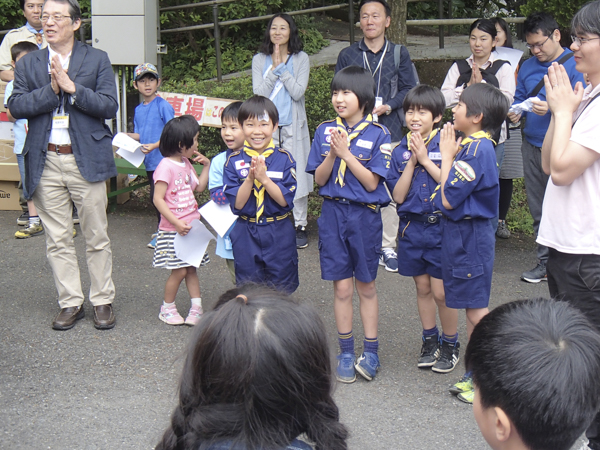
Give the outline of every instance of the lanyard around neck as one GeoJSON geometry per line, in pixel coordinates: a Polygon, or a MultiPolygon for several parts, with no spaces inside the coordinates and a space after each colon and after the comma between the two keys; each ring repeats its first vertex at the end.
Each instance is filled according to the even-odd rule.
{"type": "Polygon", "coordinates": [[[379,97],[379,91],[381,79],[381,67],[388,48],[389,41],[386,40],[385,46],[381,57],[374,71],[371,68],[368,59],[366,55],[366,51],[363,51],[363,67],[368,69],[374,78],[375,74],[379,71],[376,96],[379,97]]]}

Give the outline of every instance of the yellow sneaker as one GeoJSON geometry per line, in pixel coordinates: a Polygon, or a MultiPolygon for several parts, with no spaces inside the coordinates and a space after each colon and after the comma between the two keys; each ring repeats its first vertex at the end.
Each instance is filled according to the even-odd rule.
{"type": "Polygon", "coordinates": [[[473,384],[473,380],[470,373],[464,375],[459,381],[449,388],[449,392],[455,395],[474,390],[473,384]]]}
{"type": "Polygon", "coordinates": [[[34,224],[30,224],[26,227],[20,230],[15,233],[15,238],[20,239],[25,239],[34,236],[39,235],[44,233],[44,229],[41,223],[36,223],[34,224]]]}
{"type": "Polygon", "coordinates": [[[461,401],[466,403],[471,404],[473,403],[475,391],[473,390],[469,390],[471,391],[466,391],[461,393],[457,395],[457,398],[461,401]]]}
{"type": "Polygon", "coordinates": [[[73,237],[76,237],[77,235],[77,231],[75,227],[73,227],[73,237]]]}

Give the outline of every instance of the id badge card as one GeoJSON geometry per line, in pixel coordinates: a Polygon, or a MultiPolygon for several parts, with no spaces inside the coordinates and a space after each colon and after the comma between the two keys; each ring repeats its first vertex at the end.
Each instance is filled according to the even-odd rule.
{"type": "MultiPolygon", "coordinates": [[[[382,97],[375,97],[375,108],[382,106],[383,102],[383,101],[382,97]]],[[[374,123],[375,122],[378,122],[378,115],[376,114],[372,114],[374,123]]]]}
{"type": "Polygon", "coordinates": [[[67,114],[63,114],[61,115],[54,115],[52,119],[52,128],[55,129],[68,129],[69,127],[69,115],[67,114]]]}

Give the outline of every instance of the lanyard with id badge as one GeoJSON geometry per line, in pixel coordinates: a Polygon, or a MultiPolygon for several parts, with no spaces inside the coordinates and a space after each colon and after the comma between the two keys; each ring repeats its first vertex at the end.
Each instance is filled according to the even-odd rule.
{"type": "Polygon", "coordinates": [[[59,108],[56,109],[52,118],[52,129],[69,129],[69,114],[65,112],[64,107],[64,94],[61,90],[60,104],[59,108]]]}
{"type": "MultiPolygon", "coordinates": [[[[366,52],[363,52],[363,60],[364,68],[367,68],[374,78],[376,74],[379,70],[379,74],[377,84],[377,88],[375,100],[375,109],[383,105],[383,99],[379,95],[380,84],[381,80],[381,74],[382,70],[381,67],[386,53],[388,48],[389,43],[386,39],[386,43],[382,53],[382,55],[374,71],[371,68],[367,57],[366,52]]],[[[373,122],[378,122],[378,114],[372,114],[373,122]]]]}

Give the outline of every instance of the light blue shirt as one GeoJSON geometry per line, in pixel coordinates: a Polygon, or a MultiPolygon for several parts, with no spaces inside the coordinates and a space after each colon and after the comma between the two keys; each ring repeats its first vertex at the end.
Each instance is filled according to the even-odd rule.
{"type": "MultiPolygon", "coordinates": [[[[27,119],[17,119],[13,126],[13,130],[15,138],[14,143],[14,154],[22,154],[23,149],[27,134],[27,126],[28,122],[27,119]]],[[[5,106],[7,106],[8,100],[12,93],[13,89],[13,81],[11,81],[6,85],[5,92],[5,96],[4,100],[5,106]]]]}
{"type": "MultiPolygon", "coordinates": [[[[223,188],[223,179],[224,167],[227,155],[227,151],[224,151],[212,158],[209,170],[209,175],[208,186],[209,190],[216,188],[223,188]]],[[[224,237],[217,235],[216,254],[225,259],[234,259],[233,252],[231,248],[231,242],[229,239],[229,235],[235,224],[235,222],[226,233],[224,237]],[[229,249],[226,249],[225,240],[229,240],[229,249]]]]}
{"type": "MultiPolygon", "coordinates": [[[[275,97],[271,99],[277,108],[279,115],[279,126],[286,126],[292,124],[292,99],[285,86],[281,86],[275,97]]],[[[279,77],[287,71],[293,76],[293,64],[291,56],[286,63],[279,64],[272,72],[279,77]]],[[[272,57],[267,54],[263,75],[269,70],[272,65],[272,57]]],[[[281,81],[279,79],[274,88],[277,89],[278,85],[281,81]]]]}

